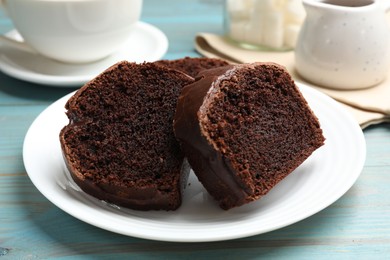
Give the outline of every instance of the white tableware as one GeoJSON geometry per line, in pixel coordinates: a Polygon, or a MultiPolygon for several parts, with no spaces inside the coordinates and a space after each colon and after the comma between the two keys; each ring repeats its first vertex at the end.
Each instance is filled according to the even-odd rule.
{"type": "Polygon", "coordinates": [[[274,0],[225,0],[225,7],[224,20],[225,34],[230,40],[244,48],[257,50],[274,51],[285,51],[294,49],[299,31],[305,16],[305,12],[301,0],[290,0],[286,1],[274,0]]]}
{"type": "Polygon", "coordinates": [[[7,14],[12,20],[16,28],[23,37],[25,42],[22,44],[13,42],[8,40],[8,44],[12,46],[15,45],[18,49],[21,45],[30,52],[37,52],[47,57],[64,62],[73,63],[83,63],[95,61],[106,57],[114,52],[127,41],[130,33],[139,19],[142,7],[142,0],[62,0],[58,1],[36,0],[2,0],[2,4],[5,9],[7,14]]]}
{"type": "Polygon", "coordinates": [[[360,89],[373,86],[384,80],[390,69],[390,27],[385,15],[390,8],[390,1],[358,0],[303,0],[307,15],[299,36],[295,51],[296,69],[303,78],[318,85],[336,89],[360,89]]]}
{"type": "Polygon", "coordinates": [[[44,196],[57,206],[74,217],[98,227],[125,235],[157,240],[183,242],[216,241],[244,237],[264,233],[284,227],[313,215],[336,201],[354,184],[361,172],[365,161],[366,151],[364,136],[358,124],[337,102],[325,95],[311,88],[299,84],[301,91],[320,120],[326,140],[325,145],[316,151],[299,167],[265,196],[258,201],[227,211],[222,210],[208,194],[192,173],[185,191],[183,204],[176,212],[154,211],[144,212],[121,208],[100,201],[81,191],[73,182],[68,174],[62,157],[59,139],[59,132],[68,122],[64,109],[64,105],[72,93],[55,102],[39,115],[29,129],[26,135],[23,148],[23,159],[26,170],[33,183],[44,196]]]}
{"type": "MultiPolygon", "coordinates": [[[[80,64],[69,64],[60,62],[35,54],[16,50],[0,44],[0,70],[5,73],[11,76],[26,81],[46,85],[52,87],[79,87],[96,76],[104,70],[115,63],[122,60],[126,60],[135,62],[154,61],[161,59],[165,54],[168,48],[168,40],[164,33],[157,28],[149,24],[142,22],[138,22],[135,26],[124,45],[114,53],[106,58],[92,63],[80,64]]],[[[6,36],[15,40],[20,40],[21,38],[17,31],[12,31],[6,36]]]]}

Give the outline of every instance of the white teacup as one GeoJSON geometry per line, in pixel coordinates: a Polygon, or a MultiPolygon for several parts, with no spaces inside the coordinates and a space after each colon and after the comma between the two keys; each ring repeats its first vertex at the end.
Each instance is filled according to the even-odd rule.
{"type": "Polygon", "coordinates": [[[0,0],[7,14],[11,19],[15,27],[23,38],[26,44],[41,55],[60,61],[70,63],[81,63],[92,62],[106,57],[114,52],[126,42],[132,30],[140,17],[142,6],[142,0],[0,0]]]}

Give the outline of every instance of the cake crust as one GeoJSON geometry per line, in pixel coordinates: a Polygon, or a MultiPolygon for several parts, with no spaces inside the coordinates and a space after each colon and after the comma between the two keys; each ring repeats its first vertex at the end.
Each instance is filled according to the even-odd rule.
{"type": "Polygon", "coordinates": [[[181,205],[183,189],[185,185],[189,171],[189,167],[179,146],[173,134],[172,123],[178,96],[183,86],[193,82],[193,78],[183,73],[149,63],[137,64],[124,61],[112,66],[80,89],[66,102],[67,115],[70,123],[60,131],[60,141],[65,162],[71,176],[77,185],[85,192],[99,199],[121,206],[138,210],[175,210],[181,205]]]}
{"type": "Polygon", "coordinates": [[[304,98],[286,70],[279,65],[272,63],[255,63],[253,64],[232,65],[201,72],[197,80],[183,89],[179,99],[174,122],[175,135],[179,140],[192,168],[200,181],[206,189],[216,200],[222,209],[228,209],[239,206],[258,199],[263,196],[296,168],[324,143],[324,138],[318,120],[308,106],[304,98]],[[293,134],[307,135],[302,138],[293,134]],[[285,152],[289,148],[293,152],[285,152]]]}

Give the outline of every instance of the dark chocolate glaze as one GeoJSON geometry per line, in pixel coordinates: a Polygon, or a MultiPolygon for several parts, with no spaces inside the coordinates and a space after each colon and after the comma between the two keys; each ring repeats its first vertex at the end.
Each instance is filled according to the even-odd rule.
{"type": "Polygon", "coordinates": [[[181,59],[173,60],[160,60],[155,62],[155,64],[168,67],[176,70],[181,71],[192,77],[196,77],[201,71],[208,69],[226,66],[230,64],[224,60],[213,58],[208,58],[204,57],[194,58],[186,57],[181,59]]]}
{"type": "MultiPolygon", "coordinates": [[[[228,209],[239,206],[258,199],[264,195],[308,158],[312,152],[324,144],[324,139],[319,122],[308,106],[304,98],[286,70],[279,65],[272,63],[256,63],[252,64],[232,65],[201,72],[197,77],[195,82],[183,88],[179,98],[174,119],[174,131],[189,162],[198,178],[205,188],[219,203],[221,208],[228,209]],[[223,103],[222,87],[237,81],[241,90],[245,91],[250,82],[256,86],[257,99],[261,101],[268,100],[273,102],[274,108],[269,108],[261,103],[254,103],[257,107],[256,113],[258,120],[253,122],[253,117],[248,117],[251,130],[255,128],[256,124],[261,120],[271,123],[263,128],[261,134],[262,142],[247,140],[249,146],[257,145],[260,156],[251,159],[251,165],[247,166],[237,163],[236,158],[241,155],[224,152],[225,146],[217,143],[214,138],[219,132],[211,129],[225,128],[223,124],[207,128],[212,125],[211,120],[217,121],[223,118],[225,106],[212,109],[215,99],[223,103]],[[217,113],[208,115],[208,108],[217,113]],[[248,73],[245,78],[238,78],[249,71],[253,74],[248,73]],[[253,169],[244,172],[244,166],[253,169]],[[275,154],[281,155],[274,159],[275,154]],[[280,144],[282,148],[274,147],[280,144]]],[[[226,140],[240,138],[240,134],[226,137],[226,140]]],[[[245,147],[240,147],[244,151],[245,147]]],[[[246,137],[243,133],[242,137],[246,137]]]]}
{"type": "Polygon", "coordinates": [[[220,207],[224,209],[228,209],[234,206],[238,206],[247,203],[247,196],[253,192],[246,187],[240,185],[240,181],[232,168],[230,161],[212,146],[201,132],[198,115],[199,109],[203,103],[204,99],[212,84],[218,77],[235,67],[231,65],[223,67],[204,71],[199,74],[195,82],[183,88],[179,98],[174,121],[174,129],[176,137],[181,144],[181,146],[187,157],[190,164],[197,176],[199,180],[210,194],[220,203],[220,207]]]}
{"type": "Polygon", "coordinates": [[[183,161],[181,172],[176,174],[181,179],[175,183],[179,186],[175,188],[182,193],[179,197],[172,193],[165,193],[159,190],[157,186],[141,187],[121,187],[114,184],[106,183],[95,183],[92,181],[85,178],[81,178],[75,169],[69,164],[65,154],[63,153],[65,163],[71,177],[78,186],[85,192],[96,198],[110,203],[114,203],[115,205],[137,210],[159,210],[164,209],[175,210],[182,204],[182,195],[184,192],[190,170],[190,167],[187,160],[183,161]]]}

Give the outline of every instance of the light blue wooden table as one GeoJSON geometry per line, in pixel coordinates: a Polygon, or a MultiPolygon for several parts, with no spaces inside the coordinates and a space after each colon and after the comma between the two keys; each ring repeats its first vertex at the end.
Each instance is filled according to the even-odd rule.
{"type": "MultiPolygon", "coordinates": [[[[27,175],[22,162],[22,146],[24,137],[28,128],[38,114],[54,101],[68,93],[74,89],[55,88],[24,82],[10,77],[0,72],[0,259],[95,259],[99,257],[108,259],[121,258],[150,259],[194,258],[255,259],[390,259],[390,124],[383,124],[371,127],[364,131],[367,144],[367,159],[361,176],[353,187],[338,201],[324,210],[300,222],[276,231],[256,236],[230,241],[207,243],[174,243],[151,241],[116,234],[92,226],[72,217],[49,202],[34,186],[27,175]]],[[[194,35],[201,31],[220,33],[222,29],[222,1],[214,0],[168,0],[164,1],[152,0],[145,0],[142,20],[158,27],[168,35],[170,46],[165,58],[172,59],[188,56],[200,56],[194,51],[193,44],[194,35]]],[[[4,33],[13,28],[11,22],[0,12],[0,32],[4,33]]]]}

